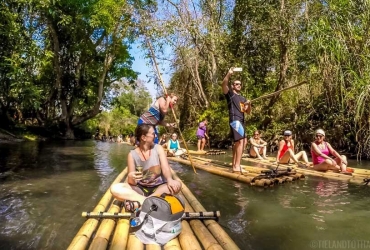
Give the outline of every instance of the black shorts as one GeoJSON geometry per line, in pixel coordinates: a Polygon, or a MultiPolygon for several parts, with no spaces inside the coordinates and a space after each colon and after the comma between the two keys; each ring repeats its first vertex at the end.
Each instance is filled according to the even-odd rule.
{"type": "Polygon", "coordinates": [[[139,184],[136,185],[138,186],[131,186],[133,189],[134,190],[138,193],[146,197],[150,196],[151,195],[156,191],[158,187],[166,183],[163,183],[157,186],[151,187],[149,187],[143,186],[139,184]]]}
{"type": "Polygon", "coordinates": [[[237,120],[230,123],[230,130],[233,137],[234,142],[241,140],[245,138],[245,131],[244,124],[241,122],[237,120]]]}

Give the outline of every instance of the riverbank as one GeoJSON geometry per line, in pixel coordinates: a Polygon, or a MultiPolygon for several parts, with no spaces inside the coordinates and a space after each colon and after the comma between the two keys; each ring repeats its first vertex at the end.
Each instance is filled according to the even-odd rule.
{"type": "Polygon", "coordinates": [[[42,136],[31,133],[30,132],[26,130],[22,131],[15,131],[12,133],[4,129],[1,129],[0,127],[0,143],[3,142],[14,142],[33,141],[43,141],[47,140],[47,138],[42,136]]]}

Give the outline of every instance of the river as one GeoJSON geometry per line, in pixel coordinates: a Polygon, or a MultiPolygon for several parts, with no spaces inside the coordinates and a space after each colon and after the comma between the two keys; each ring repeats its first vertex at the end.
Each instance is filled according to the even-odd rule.
{"type": "MultiPolygon", "coordinates": [[[[221,210],[220,223],[241,249],[363,249],[370,248],[370,223],[366,220],[370,219],[370,187],[315,177],[308,177],[304,180],[268,188],[257,188],[199,170],[194,174],[191,167],[172,162],[171,166],[199,200],[207,210],[221,210]]],[[[127,145],[106,142],[84,141],[62,141],[52,142],[0,143],[0,249],[66,249],[84,221],[80,212],[92,210],[115,178],[126,166],[126,157],[131,147],[127,145]]],[[[370,163],[351,161],[350,166],[370,169],[370,163]]],[[[230,150],[226,155],[212,156],[217,160],[230,161],[230,150]]]]}

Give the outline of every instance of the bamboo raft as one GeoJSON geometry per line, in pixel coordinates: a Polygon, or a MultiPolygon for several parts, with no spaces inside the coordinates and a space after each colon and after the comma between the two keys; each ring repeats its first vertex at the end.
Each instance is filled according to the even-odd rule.
{"type": "MultiPolygon", "coordinates": [[[[289,167],[293,169],[298,173],[304,174],[308,176],[314,176],[344,181],[349,183],[362,184],[368,184],[370,181],[370,170],[363,169],[357,168],[352,168],[354,172],[353,172],[352,176],[333,172],[331,171],[323,172],[315,170],[312,168],[300,168],[295,164],[279,164],[280,168],[285,168],[289,167]]],[[[258,163],[269,168],[276,168],[275,159],[276,158],[268,157],[268,160],[259,160],[255,158],[242,158],[243,160],[258,163]]]]}
{"type": "MultiPolygon", "coordinates": [[[[248,173],[239,174],[240,172],[233,173],[230,169],[231,164],[204,158],[198,157],[192,157],[193,166],[198,169],[206,171],[210,173],[225,177],[242,182],[246,183],[252,186],[265,187],[271,187],[275,185],[304,179],[306,175],[292,171],[285,175],[276,177],[261,176],[261,168],[252,167],[248,168],[248,173]]],[[[191,162],[186,159],[180,158],[168,157],[169,160],[178,162],[182,163],[186,165],[191,165],[191,162]]],[[[244,168],[247,166],[241,166],[244,168]]]]}
{"type": "MultiPolygon", "coordinates": [[[[152,244],[144,245],[139,240],[134,234],[129,233],[129,219],[99,219],[91,218],[86,220],[70,244],[67,250],[78,250],[82,249],[97,250],[105,249],[116,250],[158,250],[162,249],[169,250],[176,250],[180,249],[191,250],[199,250],[203,249],[216,250],[237,250],[239,248],[219,224],[214,220],[198,220],[196,219],[188,221],[182,220],[182,230],[179,236],[169,242],[161,248],[161,246],[152,244]]],[[[124,213],[125,211],[120,202],[112,197],[109,188],[92,212],[124,213]]],[[[185,202],[185,212],[204,211],[206,210],[195,197],[184,183],[180,180],[176,174],[172,171],[173,177],[182,183],[182,189],[180,193],[185,202]]],[[[112,184],[126,180],[127,176],[127,167],[114,181],[112,184]]]]}
{"type": "Polygon", "coordinates": [[[206,151],[202,151],[188,150],[189,155],[190,154],[199,155],[217,155],[226,154],[226,152],[221,150],[218,150],[213,149],[206,151]]]}

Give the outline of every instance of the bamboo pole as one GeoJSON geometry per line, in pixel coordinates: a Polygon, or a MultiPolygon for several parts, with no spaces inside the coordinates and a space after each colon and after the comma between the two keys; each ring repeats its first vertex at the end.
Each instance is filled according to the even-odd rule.
{"type": "MultiPolygon", "coordinates": [[[[100,213],[94,212],[82,212],[82,217],[88,218],[105,219],[115,219],[124,218],[129,219],[132,215],[132,213],[125,212],[123,213],[113,212],[107,211],[109,212],[98,212],[100,213]]],[[[211,216],[213,219],[217,219],[220,215],[220,211],[204,211],[202,212],[194,212],[185,214],[182,218],[183,220],[200,219],[198,220],[206,219],[210,219],[211,216]]]]}
{"type": "MultiPolygon", "coordinates": [[[[199,240],[202,245],[204,249],[215,250],[220,250],[224,249],[221,246],[214,237],[204,224],[199,220],[191,220],[189,223],[193,231],[199,240]]],[[[193,212],[194,210],[187,199],[186,198],[184,199],[185,205],[185,211],[188,212],[193,212]]],[[[183,190],[182,193],[185,198],[184,192],[183,190]]]]}
{"type": "Polygon", "coordinates": [[[180,242],[179,241],[178,237],[175,238],[171,240],[167,243],[164,245],[163,249],[168,250],[181,250],[180,242]]]}
{"type": "MultiPolygon", "coordinates": [[[[216,221],[212,220],[204,220],[203,222],[207,227],[208,229],[216,239],[221,246],[226,250],[233,250],[240,249],[219,224],[216,221]]],[[[205,209],[199,202],[191,192],[188,188],[189,187],[185,186],[181,180],[173,170],[171,169],[174,178],[182,183],[182,192],[193,209],[197,211],[205,211],[205,209]]]]}
{"type": "MultiPolygon", "coordinates": [[[[214,165],[210,165],[204,166],[204,162],[199,164],[197,156],[194,161],[196,162],[195,167],[214,174],[228,178],[240,181],[254,186],[265,187],[272,187],[276,183],[280,184],[292,181],[293,177],[288,179],[281,177],[277,178],[272,178],[272,180],[268,177],[261,179],[253,179],[259,176],[262,169],[256,170],[254,166],[247,170],[256,172],[255,173],[251,172],[243,175],[238,174],[229,172],[223,167],[218,167],[214,165]]],[[[189,162],[185,160],[177,158],[170,158],[171,160],[179,162],[185,164],[189,165],[189,162]]],[[[207,162],[214,161],[209,159],[203,159],[207,162]]],[[[229,165],[229,162],[224,164],[229,165]]],[[[241,167],[245,168],[244,166],[241,167]]]]}
{"type": "MultiPolygon", "coordinates": [[[[94,219],[88,219],[83,225],[78,232],[67,249],[70,250],[82,250],[86,249],[87,246],[93,233],[96,229],[98,225],[99,221],[100,220],[94,219]]],[[[106,209],[112,199],[112,193],[111,195],[109,188],[94,209],[93,212],[107,211],[106,210],[106,209]]],[[[119,183],[127,174],[127,168],[125,168],[117,177],[112,184],[119,183]]]]}
{"type": "Polygon", "coordinates": [[[146,250],[161,250],[161,246],[156,244],[146,244],[145,247],[146,250]]]}
{"type": "Polygon", "coordinates": [[[127,250],[144,250],[144,244],[136,237],[134,233],[130,233],[129,236],[127,246],[127,250]]]}
{"type": "MultiPolygon", "coordinates": [[[[166,95],[168,94],[166,89],[160,72],[158,66],[154,52],[151,43],[149,39],[147,39],[147,43],[150,50],[151,56],[153,60],[154,65],[163,90],[166,95]]],[[[173,108],[171,108],[177,127],[179,131],[179,133],[184,143],[186,150],[189,151],[186,141],[183,136],[183,135],[179,126],[177,117],[173,108]]],[[[194,173],[196,173],[196,171],[193,165],[192,160],[190,155],[189,154],[189,159],[193,168],[194,173]]]]}
{"type": "MultiPolygon", "coordinates": [[[[130,226],[128,217],[123,219],[119,219],[117,223],[116,228],[113,235],[110,246],[109,250],[125,250],[127,245],[129,233],[130,226]]],[[[125,212],[125,208],[124,208],[120,211],[123,213],[125,212]]]]}
{"type": "Polygon", "coordinates": [[[256,98],[250,101],[253,102],[254,102],[258,100],[274,96],[284,91],[295,88],[302,85],[307,83],[307,81],[303,81],[299,83],[292,86],[288,87],[285,88],[272,93],[261,96],[256,98]]]}
{"type": "Polygon", "coordinates": [[[180,245],[183,250],[202,250],[202,249],[196,237],[191,229],[191,228],[188,221],[182,221],[182,230],[179,236],[178,237],[180,244],[180,245]]]}
{"type": "MultiPolygon", "coordinates": [[[[194,233],[195,234],[202,245],[204,249],[217,250],[222,250],[222,248],[210,231],[207,228],[200,220],[191,220],[189,223],[194,233]]],[[[186,198],[184,199],[186,206],[185,204],[186,210],[187,212],[191,212],[194,211],[187,199],[186,198]]]]}
{"type": "MultiPolygon", "coordinates": [[[[114,219],[103,219],[90,245],[89,250],[94,250],[107,249],[108,244],[110,239],[110,236],[115,228],[116,222],[114,219]]],[[[121,202],[117,200],[114,200],[109,210],[107,211],[110,213],[116,213],[120,211],[121,202]]]]}
{"type": "MultiPolygon", "coordinates": [[[[309,169],[299,168],[294,165],[288,165],[288,167],[295,171],[299,174],[310,176],[314,176],[343,181],[350,183],[359,184],[364,184],[364,180],[363,179],[367,177],[366,175],[362,175],[360,176],[355,174],[351,176],[349,175],[345,175],[340,173],[328,172],[323,172],[312,169],[309,169]]],[[[269,162],[259,161],[258,163],[262,164],[269,167],[271,169],[275,168],[275,166],[271,166],[271,162],[269,162]]],[[[284,169],[283,163],[278,166],[280,169],[284,169]]],[[[256,162],[254,159],[246,159],[242,158],[245,160],[256,162]]],[[[247,166],[243,168],[247,169],[247,166]]],[[[355,171],[356,173],[356,169],[354,169],[355,171]]]]}
{"type": "MultiPolygon", "coordinates": [[[[248,183],[246,184],[251,184],[253,179],[256,176],[254,175],[243,175],[235,173],[229,172],[226,169],[220,170],[215,167],[205,166],[201,164],[194,164],[194,167],[198,168],[211,173],[225,177],[243,182],[248,183]]],[[[178,158],[171,158],[171,160],[176,161],[187,165],[191,165],[189,161],[178,158]]]]}

